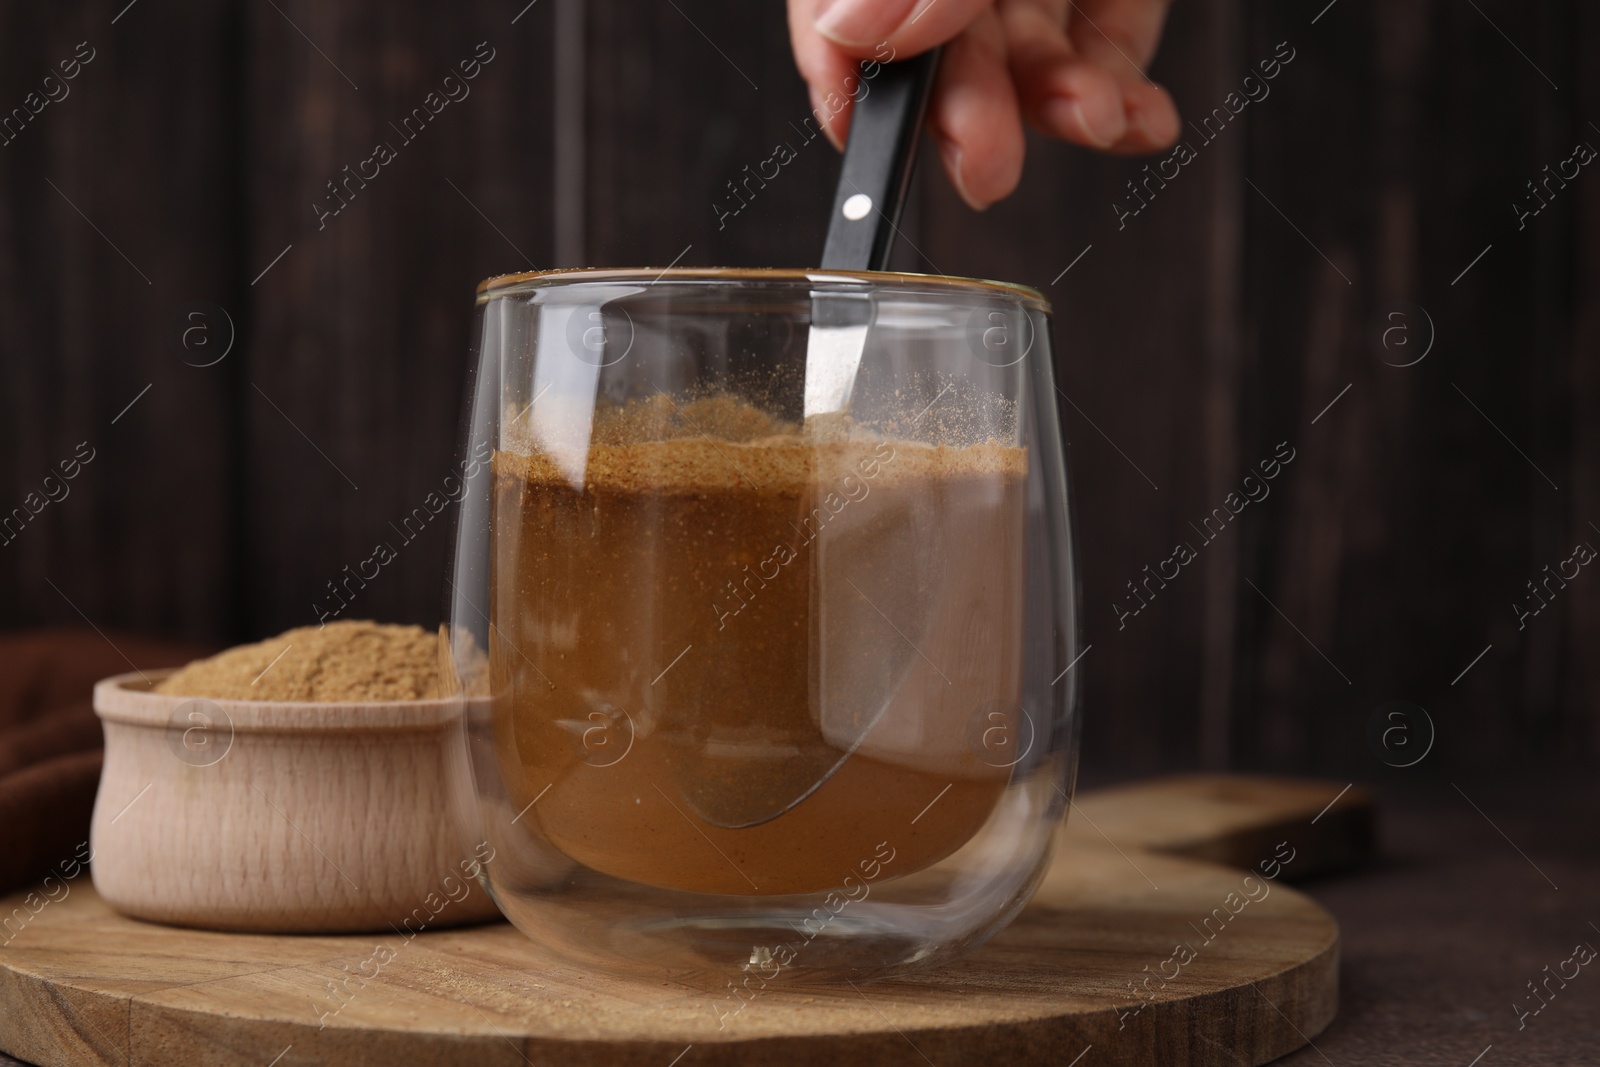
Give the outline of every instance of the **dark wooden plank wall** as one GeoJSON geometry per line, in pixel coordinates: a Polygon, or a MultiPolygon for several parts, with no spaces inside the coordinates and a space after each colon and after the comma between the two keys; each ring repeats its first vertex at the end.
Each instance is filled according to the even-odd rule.
{"type": "Polygon", "coordinates": [[[449,529],[446,515],[428,522],[419,535],[405,522],[452,470],[473,285],[482,276],[549,265],[552,259],[550,18],[536,6],[513,24],[517,9],[500,3],[335,6],[288,0],[249,7],[248,253],[252,275],[267,270],[250,295],[252,325],[246,361],[246,558],[250,561],[245,624],[254,632],[304,625],[340,607],[327,591],[387,543],[398,556],[355,596],[345,615],[437,623],[449,529]],[[359,180],[379,144],[394,151],[370,181],[359,180]]]}
{"type": "Polygon", "coordinates": [[[1257,390],[1243,417],[1261,449],[1277,434],[1305,434],[1305,464],[1253,553],[1258,584],[1355,683],[1346,687],[1261,598],[1245,594],[1251,625],[1240,642],[1241,671],[1257,681],[1242,697],[1236,747],[1264,763],[1337,760],[1360,752],[1363,722],[1382,702],[1401,697],[1427,706],[1438,729],[1438,757],[1414,773],[1564,753],[1581,759],[1594,710],[1560,711],[1562,689],[1578,685],[1584,646],[1572,612],[1597,594],[1578,580],[1557,605],[1518,630],[1510,602],[1527,598],[1523,583],[1594,535],[1567,457],[1570,418],[1594,407],[1594,396],[1569,398],[1562,377],[1581,360],[1570,344],[1575,196],[1561,201],[1518,233],[1511,205],[1543,165],[1565,157],[1582,134],[1577,6],[1411,2],[1366,6],[1340,4],[1307,36],[1306,62],[1252,137],[1250,169],[1260,187],[1352,280],[1346,286],[1260,198],[1252,202],[1246,289],[1257,390]],[[1435,348],[1415,367],[1393,368],[1374,357],[1368,336],[1373,319],[1407,302],[1426,307],[1437,330],[1435,348]],[[1351,392],[1313,428],[1307,423],[1347,382],[1351,392]]]}
{"type": "Polygon", "coordinates": [[[0,548],[0,613],[9,626],[84,620],[198,635],[230,624],[230,570],[239,559],[230,520],[228,478],[238,459],[231,432],[228,376],[183,364],[205,360],[176,346],[172,322],[193,301],[220,301],[230,289],[236,231],[232,210],[230,16],[225,8],[186,1],[134,10],[113,25],[116,10],[100,4],[0,5],[0,99],[8,117],[34,93],[57,96],[0,146],[0,457],[6,515],[79,450],[94,457],[12,541],[0,548]],[[91,56],[67,82],[60,63],[91,56]]]}
{"type": "MultiPolygon", "coordinates": [[[[1578,760],[1595,745],[1600,613],[1587,571],[1520,632],[1510,606],[1528,580],[1595,533],[1600,376],[1589,357],[1600,337],[1600,192],[1587,172],[1519,233],[1510,203],[1581,137],[1600,145],[1596,78],[1578,59],[1600,36],[1600,16],[1572,0],[1507,3],[1210,0],[1176,5],[1154,72],[1197,124],[1285,41],[1295,57],[1222,133],[1184,132],[1197,154],[1135,217],[1116,217],[1148,160],[1108,159],[1036,139],[1019,196],[975,216],[925,167],[898,257],[905,268],[1013,279],[1040,286],[1057,305],[1058,364],[1083,550],[1089,766],[1133,770],[1192,765],[1380,773],[1365,734],[1373,710],[1395,698],[1423,704],[1439,730],[1436,752],[1406,775],[1489,775],[1500,760],[1578,760]],[[1284,440],[1297,457],[1151,604],[1120,626],[1112,604],[1200,521],[1284,440]],[[1426,308],[1438,339],[1422,364],[1388,367],[1369,341],[1373,321],[1405,304],[1426,308]]],[[[436,522],[409,544],[394,528],[451,469],[474,282],[529,265],[802,264],[814,261],[837,157],[824,142],[802,143],[807,99],[789,60],[782,7],[713,0],[319,5],[213,4],[115,4],[0,7],[0,104],[12,106],[85,38],[97,59],[0,154],[0,503],[8,508],[86,438],[98,459],[0,555],[0,625],[79,622],[197,637],[243,638],[313,621],[326,586],[386,540],[400,551],[349,613],[435,623],[447,527],[436,522]],[[176,345],[172,320],[198,300],[227,309],[240,339],[216,368],[176,345]],[[495,57],[413,140],[394,128],[483,43],[495,57]],[[719,221],[727,185],[783,141],[799,153],[745,210],[719,221]],[[330,218],[313,207],[382,141],[396,154],[330,218]],[[114,427],[109,422],[146,383],[153,387],[114,427]]]]}

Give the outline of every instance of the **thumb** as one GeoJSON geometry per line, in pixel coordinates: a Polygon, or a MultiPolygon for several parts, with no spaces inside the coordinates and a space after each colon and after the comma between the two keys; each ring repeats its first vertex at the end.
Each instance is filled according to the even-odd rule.
{"type": "Polygon", "coordinates": [[[993,0],[788,0],[788,16],[791,40],[798,69],[808,84],[816,122],[836,147],[842,148],[847,135],[853,97],[858,87],[857,59],[873,59],[882,62],[905,59],[959,36],[984,10],[992,6],[993,0]]]}
{"type": "Polygon", "coordinates": [[[846,54],[859,58],[883,58],[881,45],[888,44],[895,58],[906,59],[957,37],[985,10],[993,5],[993,0],[819,0],[815,7],[814,31],[846,54]]]}

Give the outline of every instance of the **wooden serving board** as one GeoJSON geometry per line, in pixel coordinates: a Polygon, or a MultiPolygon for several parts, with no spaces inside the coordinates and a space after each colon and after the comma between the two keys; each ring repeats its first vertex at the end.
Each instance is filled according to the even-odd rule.
{"type": "MultiPolygon", "coordinates": [[[[1303,1045],[1332,1021],[1337,1000],[1338,930],[1324,909],[1283,883],[1292,870],[1317,863],[1316,850],[1350,846],[1318,838],[1302,810],[1308,787],[1328,803],[1339,786],[1253,787],[1251,807],[1222,820],[1234,836],[1254,826],[1280,834],[1246,871],[1150,850],[1173,835],[1172,805],[1185,806],[1185,789],[1159,782],[1121,792],[1121,806],[1086,796],[1079,802],[1100,831],[1065,833],[1056,860],[1033,902],[1001,936],[952,965],[914,978],[838,987],[775,983],[719,1029],[720,981],[708,975],[637,981],[577,970],[549,957],[505,923],[424,934],[408,945],[393,937],[396,956],[319,1029],[327,982],[358,971],[385,937],[274,936],[212,933],[142,923],[113,914],[82,878],[31,917],[0,950],[0,1048],[41,1065],[359,1064],[406,1065],[632,1064],[677,1067],[706,1064],[887,1063],[1150,1064],[1229,1067],[1262,1064],[1303,1045]],[[1148,801],[1150,789],[1162,795],[1160,824],[1143,836],[1115,812],[1148,801]],[[1278,877],[1262,878],[1263,860],[1278,877]]],[[[19,894],[0,903],[2,916],[26,905],[19,894]]],[[[1190,785],[1189,801],[1216,786],[1190,785]]]]}
{"type": "Polygon", "coordinates": [[[1169,777],[1091,792],[1076,799],[1062,833],[1067,841],[1114,841],[1117,845],[1247,868],[1270,856],[1276,843],[1291,835],[1300,855],[1280,875],[1291,882],[1370,860],[1376,849],[1376,806],[1370,793],[1360,787],[1294,779],[1216,774],[1194,774],[1169,777]]]}

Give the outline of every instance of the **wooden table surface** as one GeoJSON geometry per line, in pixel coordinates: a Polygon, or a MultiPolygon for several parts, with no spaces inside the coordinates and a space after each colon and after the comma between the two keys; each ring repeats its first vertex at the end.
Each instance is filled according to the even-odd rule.
{"type": "MultiPolygon", "coordinates": [[[[1289,1067],[1443,1065],[1484,1067],[1594,1063],[1600,1051],[1600,969],[1586,967],[1552,998],[1520,1031],[1513,1005],[1532,1007],[1525,985],[1569,958],[1580,941],[1600,947],[1600,783],[1546,780],[1495,786],[1461,779],[1423,784],[1403,780],[1367,783],[1381,796],[1383,860],[1362,872],[1320,879],[1301,886],[1336,915],[1344,933],[1340,1015],[1314,1044],[1278,1062],[1289,1067]]],[[[0,1054],[0,1066],[19,1063],[0,1054]]]]}
{"type": "Polygon", "coordinates": [[[1382,859],[1374,868],[1299,886],[1330,910],[1341,924],[1343,949],[1339,1015],[1315,1044],[1277,1061],[1283,1067],[1367,1067],[1442,1065],[1488,1067],[1592,1064],[1600,1061],[1600,960],[1585,968],[1551,999],[1520,1031],[1513,1006],[1534,1007],[1525,984],[1558,967],[1581,941],[1600,947],[1600,783],[1537,779],[1493,786],[1488,775],[1422,784],[1403,781],[1397,771],[1393,780],[1367,783],[1380,796],[1382,859]]]}

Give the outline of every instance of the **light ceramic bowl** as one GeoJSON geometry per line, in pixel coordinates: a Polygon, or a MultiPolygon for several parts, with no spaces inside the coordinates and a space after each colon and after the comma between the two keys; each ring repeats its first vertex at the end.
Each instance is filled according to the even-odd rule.
{"type": "Polygon", "coordinates": [[[493,858],[486,845],[475,855],[454,829],[446,784],[446,760],[457,758],[448,742],[459,727],[461,703],[437,700],[384,703],[325,703],[213,700],[153,693],[150,688],[170,671],[116,676],[97,683],[93,702],[105,734],[105,760],[90,832],[95,889],[112,907],[129,916],[179,925],[259,932],[348,932],[405,928],[411,932],[496,917],[497,910],[477,881],[478,865],[493,858]]]}

